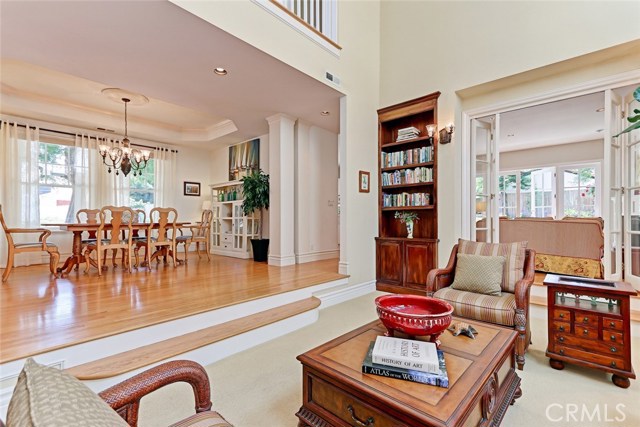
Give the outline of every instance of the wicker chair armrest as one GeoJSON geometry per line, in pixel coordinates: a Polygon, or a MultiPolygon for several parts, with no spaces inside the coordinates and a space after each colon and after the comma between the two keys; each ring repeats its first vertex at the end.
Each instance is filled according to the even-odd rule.
{"type": "Polygon", "coordinates": [[[186,360],[178,360],[164,363],[125,380],[99,393],[100,397],[115,410],[132,426],[137,426],[139,404],[142,397],[166,385],[178,382],[188,382],[192,387],[195,398],[195,409],[197,413],[210,410],[212,405],[210,397],[210,385],[208,375],[202,366],[195,362],[186,360]]]}

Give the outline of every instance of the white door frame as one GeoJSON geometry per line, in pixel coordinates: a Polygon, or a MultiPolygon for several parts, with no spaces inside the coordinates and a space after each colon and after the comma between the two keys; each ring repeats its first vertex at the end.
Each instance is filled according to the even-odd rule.
{"type": "MultiPolygon", "coordinates": [[[[462,199],[460,205],[462,209],[461,216],[461,233],[463,238],[471,239],[471,190],[470,186],[471,180],[470,174],[471,168],[471,120],[510,111],[563,100],[571,98],[626,86],[637,83],[640,78],[640,69],[567,87],[562,88],[526,98],[519,98],[499,103],[486,105],[461,112],[461,169],[462,173],[461,180],[462,185],[461,194],[462,199]]],[[[602,174],[608,173],[608,165],[603,165],[602,174]]],[[[605,223],[609,220],[604,216],[606,212],[602,212],[605,223]]]]}

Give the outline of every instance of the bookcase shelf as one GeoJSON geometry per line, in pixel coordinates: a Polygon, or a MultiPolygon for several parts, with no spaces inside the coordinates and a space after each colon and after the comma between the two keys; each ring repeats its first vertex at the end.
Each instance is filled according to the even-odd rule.
{"type": "Polygon", "coordinates": [[[378,290],[387,292],[424,294],[426,290],[426,274],[437,265],[438,224],[437,203],[437,138],[437,101],[440,93],[436,92],[429,95],[378,110],[378,195],[379,234],[376,240],[376,281],[378,290]],[[413,238],[407,238],[406,225],[394,217],[396,211],[403,212],[413,211],[419,216],[413,227],[413,238]],[[404,181],[408,175],[414,180],[411,170],[415,170],[416,179],[420,172],[419,167],[426,173],[420,177],[429,179],[433,181],[383,185],[383,173],[387,183],[404,181]],[[390,203],[418,203],[418,206],[385,206],[390,203]],[[427,128],[431,124],[436,130],[431,138],[427,135],[427,128]],[[408,136],[416,137],[399,141],[397,139],[408,136]],[[423,206],[425,200],[429,203],[423,206]]]}

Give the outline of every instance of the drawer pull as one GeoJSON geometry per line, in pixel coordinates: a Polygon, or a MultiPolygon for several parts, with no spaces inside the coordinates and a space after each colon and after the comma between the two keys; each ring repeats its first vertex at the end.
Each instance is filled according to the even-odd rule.
{"type": "Polygon", "coordinates": [[[610,322],[609,326],[611,327],[615,327],[616,323],[615,325],[615,322],[610,322]]]}
{"type": "Polygon", "coordinates": [[[559,352],[561,355],[564,355],[565,352],[564,349],[560,349],[559,352]]]}
{"type": "Polygon", "coordinates": [[[565,314],[564,316],[564,313],[560,313],[559,317],[562,318],[564,318],[565,314]]]}
{"type": "Polygon", "coordinates": [[[560,336],[559,339],[560,342],[564,342],[565,338],[562,336],[560,336]]]}
{"type": "Polygon", "coordinates": [[[589,319],[588,317],[584,317],[583,319],[583,323],[588,323],[589,319]]]}
{"type": "Polygon", "coordinates": [[[616,340],[616,336],[615,335],[611,335],[610,338],[611,341],[615,341],[616,340]]]}
{"type": "Polygon", "coordinates": [[[586,329],[583,330],[583,335],[588,335],[589,331],[586,329]]]}
{"type": "Polygon", "coordinates": [[[611,347],[610,350],[612,353],[616,353],[617,352],[617,348],[613,347],[611,347]]]}
{"type": "Polygon", "coordinates": [[[617,365],[615,361],[613,361],[610,363],[611,367],[616,367],[617,365]]]}
{"type": "Polygon", "coordinates": [[[350,414],[351,418],[356,424],[360,426],[365,427],[373,426],[375,422],[374,418],[372,416],[368,417],[366,421],[362,421],[355,415],[355,411],[352,405],[348,405],[347,409],[350,414]]]}
{"type": "Polygon", "coordinates": [[[559,331],[563,332],[565,331],[565,327],[563,325],[559,327],[559,331]]]}

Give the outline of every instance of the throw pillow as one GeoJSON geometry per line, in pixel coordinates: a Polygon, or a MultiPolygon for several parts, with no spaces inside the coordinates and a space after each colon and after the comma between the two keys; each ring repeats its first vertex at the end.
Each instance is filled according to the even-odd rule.
{"type": "Polygon", "coordinates": [[[505,260],[505,256],[489,256],[458,254],[454,279],[451,288],[458,290],[496,296],[501,296],[501,285],[505,260]]]}
{"type": "Polygon", "coordinates": [[[30,358],[26,362],[20,374],[9,405],[7,415],[7,427],[128,427],[127,423],[95,393],[79,380],[72,376],[58,369],[40,365],[30,358]]]}
{"type": "Polygon", "coordinates": [[[489,256],[505,256],[505,261],[501,287],[502,291],[514,293],[516,283],[523,278],[524,274],[525,251],[528,242],[500,243],[487,243],[470,241],[459,239],[458,246],[458,254],[467,254],[489,256]]]}

